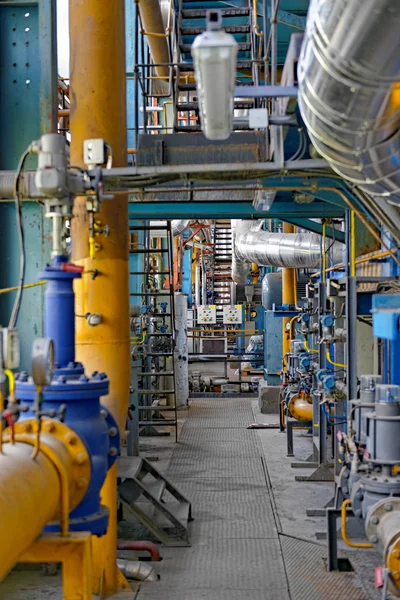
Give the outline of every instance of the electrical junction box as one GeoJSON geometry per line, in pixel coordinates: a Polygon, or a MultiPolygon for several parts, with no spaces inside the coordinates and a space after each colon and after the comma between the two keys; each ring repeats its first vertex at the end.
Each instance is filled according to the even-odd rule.
{"type": "Polygon", "coordinates": [[[223,324],[226,325],[238,324],[242,324],[243,320],[243,309],[242,305],[224,305],[223,308],[223,324]]]}
{"type": "Polygon", "coordinates": [[[197,325],[212,324],[216,324],[216,305],[201,305],[197,307],[197,325]]]}
{"type": "Polygon", "coordinates": [[[260,108],[256,109],[249,109],[249,129],[267,129],[269,124],[268,114],[268,110],[264,108],[260,108]]]}
{"type": "Polygon", "coordinates": [[[106,162],[105,149],[105,144],[103,139],[99,138],[95,139],[90,139],[84,140],[84,163],[87,165],[101,165],[106,162]]]}

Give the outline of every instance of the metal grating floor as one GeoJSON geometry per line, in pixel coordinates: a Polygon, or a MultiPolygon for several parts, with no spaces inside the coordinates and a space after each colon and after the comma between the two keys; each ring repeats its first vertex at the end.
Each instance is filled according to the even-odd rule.
{"type": "MultiPolygon", "coordinates": [[[[194,521],[190,532],[192,544],[191,548],[162,548],[163,561],[156,567],[161,576],[159,583],[142,583],[137,600],[330,600],[350,597],[354,600],[368,600],[355,573],[326,573],[324,565],[325,548],[315,544],[279,535],[265,477],[262,461],[263,450],[257,432],[245,429],[254,419],[250,398],[193,399],[188,417],[184,425],[177,445],[174,450],[167,474],[183,493],[192,500],[194,521]]],[[[273,456],[265,456],[266,462],[275,460],[273,456]]]]}

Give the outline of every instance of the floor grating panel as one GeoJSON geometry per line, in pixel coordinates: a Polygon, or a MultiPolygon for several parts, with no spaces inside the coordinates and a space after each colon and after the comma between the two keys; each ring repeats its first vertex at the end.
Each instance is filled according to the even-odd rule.
{"type": "MultiPolygon", "coordinates": [[[[278,535],[261,459],[263,452],[257,433],[245,428],[254,421],[250,399],[241,398],[194,399],[166,474],[192,502],[194,519],[190,534],[192,544],[191,548],[162,548],[164,560],[156,567],[161,576],[161,582],[141,585],[138,600],[345,600],[369,600],[355,573],[327,573],[323,559],[326,553],[325,548],[307,542],[278,535]]],[[[274,460],[273,456],[265,456],[266,462],[274,460]]]]}

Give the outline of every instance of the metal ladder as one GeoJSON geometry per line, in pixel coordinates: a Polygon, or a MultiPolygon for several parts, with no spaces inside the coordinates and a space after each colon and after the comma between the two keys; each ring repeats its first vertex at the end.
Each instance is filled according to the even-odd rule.
{"type": "Polygon", "coordinates": [[[189,546],[188,531],[188,524],[192,520],[191,507],[191,502],[179,492],[177,488],[148,461],[140,457],[120,457],[118,461],[118,493],[122,506],[135,516],[137,520],[161,542],[167,546],[189,546]]]}
{"type": "MultiPolygon", "coordinates": [[[[252,73],[249,80],[242,82],[248,85],[254,83],[255,66],[253,61],[256,57],[257,52],[256,48],[257,44],[251,21],[252,17],[252,7],[250,1],[246,7],[235,6],[220,8],[224,5],[217,0],[204,0],[203,4],[204,8],[199,9],[197,0],[179,0],[176,29],[176,49],[178,57],[175,82],[174,131],[185,133],[197,132],[201,131],[199,120],[199,106],[196,91],[196,84],[189,79],[194,70],[191,48],[194,38],[205,30],[206,9],[221,8],[224,27],[227,32],[233,34],[239,46],[237,70],[252,73]],[[190,124],[194,119],[197,124],[190,124]]],[[[242,110],[256,107],[256,103],[253,99],[235,100],[234,107],[242,110]]],[[[248,125],[244,123],[237,123],[234,128],[248,130],[248,125]]],[[[240,79],[236,85],[241,84],[240,79]]]]}
{"type": "Polygon", "coordinates": [[[213,231],[214,254],[212,284],[213,282],[213,303],[218,306],[228,305],[231,304],[231,287],[232,279],[231,275],[232,253],[232,235],[230,219],[224,219],[222,220],[215,220],[213,231]]]}
{"type": "Polygon", "coordinates": [[[129,252],[143,253],[145,257],[143,271],[130,272],[130,275],[144,275],[144,288],[142,292],[130,293],[130,297],[140,301],[141,309],[141,317],[146,323],[146,330],[143,334],[143,352],[141,357],[141,368],[137,370],[138,386],[137,392],[139,399],[139,427],[140,435],[145,436],[169,435],[169,432],[158,432],[159,427],[175,427],[175,441],[178,437],[174,357],[175,335],[174,274],[173,269],[173,239],[170,220],[166,225],[151,226],[147,225],[130,227],[130,231],[145,231],[145,248],[137,247],[129,252]],[[158,270],[151,263],[151,255],[167,256],[168,269],[158,270]],[[166,247],[156,248],[151,247],[151,231],[159,231],[161,239],[166,239],[166,247]],[[153,280],[168,277],[168,289],[154,289],[153,280]],[[164,387],[160,388],[161,379],[165,380],[164,387]],[[165,238],[161,237],[161,233],[165,233],[165,238]]]}

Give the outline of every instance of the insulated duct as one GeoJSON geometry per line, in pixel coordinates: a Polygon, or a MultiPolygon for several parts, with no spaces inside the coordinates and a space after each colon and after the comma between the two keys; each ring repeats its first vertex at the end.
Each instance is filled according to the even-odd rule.
{"type": "Polygon", "coordinates": [[[400,1],[395,0],[312,0],[308,14],[307,27],[298,68],[299,88],[299,107],[314,146],[338,174],[371,195],[384,195],[392,203],[400,206],[400,83],[400,1]]]}
{"type": "Polygon", "coordinates": [[[189,225],[191,221],[189,220],[172,220],[171,223],[172,229],[172,233],[174,237],[179,235],[185,231],[189,225]]]}
{"type": "MultiPolygon", "coordinates": [[[[303,233],[288,234],[282,233],[270,233],[260,229],[260,223],[254,224],[250,221],[240,221],[233,225],[234,237],[234,248],[232,264],[232,279],[237,283],[243,283],[248,273],[248,263],[254,262],[261,266],[271,266],[285,268],[314,268],[319,266],[320,260],[321,236],[317,234],[303,233]]],[[[332,247],[334,264],[342,261],[342,244],[335,242],[332,247]]]]}
{"type": "MultiPolygon", "coordinates": [[[[182,220],[171,220],[171,226],[172,234],[174,237],[182,234],[192,221],[190,220],[182,220]]],[[[150,227],[158,227],[163,226],[167,227],[167,221],[159,220],[152,221],[150,223],[150,227]]],[[[166,237],[167,233],[156,229],[151,232],[151,237],[166,237]]]]}
{"type": "MultiPolygon", "coordinates": [[[[159,0],[139,0],[139,8],[141,23],[143,27],[143,31],[147,33],[146,40],[149,47],[150,53],[154,63],[159,65],[170,63],[168,43],[165,33],[165,29],[159,0]]],[[[168,79],[169,74],[169,70],[168,66],[157,66],[155,69],[157,76],[163,79],[168,79]]]]}

